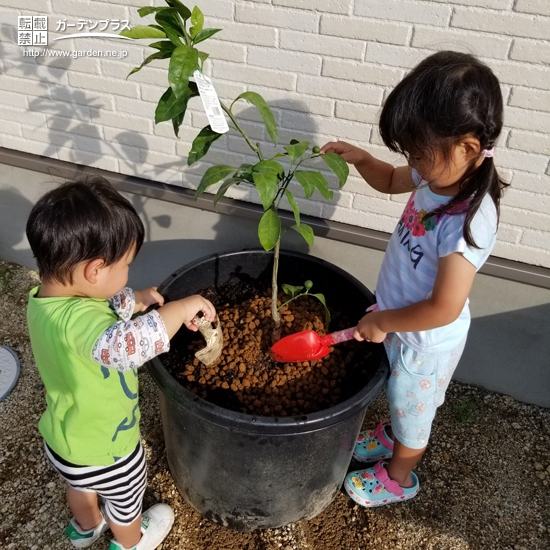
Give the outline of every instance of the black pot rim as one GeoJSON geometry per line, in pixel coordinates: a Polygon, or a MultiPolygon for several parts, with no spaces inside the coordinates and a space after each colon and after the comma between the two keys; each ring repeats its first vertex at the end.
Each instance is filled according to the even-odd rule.
{"type": "MultiPolygon", "coordinates": [[[[337,405],[314,413],[293,417],[277,417],[252,415],[229,410],[209,402],[197,396],[188,390],[170,375],[158,357],[148,363],[148,369],[160,389],[187,414],[193,414],[217,425],[228,426],[237,431],[269,435],[284,435],[314,431],[344,421],[373,400],[381,390],[389,373],[389,365],[384,351],[382,360],[375,374],[364,387],[351,397],[337,405]]],[[[180,268],[163,281],[158,289],[161,294],[177,276],[196,267],[222,257],[254,253],[269,254],[264,249],[255,248],[214,254],[201,258],[180,268]]],[[[359,288],[374,301],[372,293],[357,279],[334,264],[307,254],[294,251],[281,251],[281,254],[288,257],[295,257],[308,260],[315,264],[322,264],[337,272],[359,288]]],[[[384,344],[369,344],[382,347],[384,344]]]]}

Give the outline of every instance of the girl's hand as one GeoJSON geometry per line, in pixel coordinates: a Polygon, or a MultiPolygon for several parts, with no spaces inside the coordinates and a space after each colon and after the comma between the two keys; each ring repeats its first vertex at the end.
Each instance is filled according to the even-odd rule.
{"type": "Polygon", "coordinates": [[[371,342],[379,343],[383,342],[386,337],[386,333],[380,329],[377,322],[380,316],[380,312],[372,311],[374,312],[369,313],[362,318],[355,329],[353,335],[356,340],[361,341],[365,340],[371,342]]]}
{"type": "Polygon", "coordinates": [[[183,322],[188,329],[196,332],[199,328],[191,321],[201,310],[207,320],[213,322],[216,318],[216,311],[212,303],[208,300],[199,295],[193,295],[177,301],[184,307],[183,322]]]}
{"type": "Polygon", "coordinates": [[[164,297],[157,292],[157,287],[151,287],[143,290],[134,291],[135,302],[135,306],[134,313],[146,311],[150,306],[158,304],[161,307],[164,303],[164,297]]]}
{"type": "Polygon", "coordinates": [[[336,142],[329,142],[321,148],[321,154],[332,152],[338,154],[348,163],[354,165],[360,163],[365,157],[367,151],[343,141],[338,141],[336,142]]]}

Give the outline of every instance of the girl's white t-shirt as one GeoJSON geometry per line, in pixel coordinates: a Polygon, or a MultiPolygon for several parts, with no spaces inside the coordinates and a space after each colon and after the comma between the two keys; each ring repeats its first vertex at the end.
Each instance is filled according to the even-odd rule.
{"type": "MultiPolygon", "coordinates": [[[[466,203],[452,210],[456,213],[447,213],[425,219],[425,215],[449,201],[452,197],[435,194],[417,172],[413,170],[413,180],[416,186],[392,235],[386,251],[376,287],[376,298],[380,310],[401,308],[431,298],[440,258],[455,252],[460,253],[479,270],[490,254],[495,244],[498,221],[497,211],[492,199],[487,193],[470,224],[471,234],[479,249],[468,246],[463,236],[466,203]]],[[[453,350],[467,335],[470,323],[469,299],[467,300],[459,317],[450,324],[425,331],[396,333],[413,350],[436,352],[453,350]]]]}

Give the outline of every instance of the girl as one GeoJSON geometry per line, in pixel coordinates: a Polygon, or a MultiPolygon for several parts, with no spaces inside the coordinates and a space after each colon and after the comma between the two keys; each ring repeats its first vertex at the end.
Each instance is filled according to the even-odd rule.
{"type": "Polygon", "coordinates": [[[143,224],[131,204],[105,180],[99,179],[67,183],[45,194],[32,209],[27,225],[27,236],[37,262],[42,284],[30,291],[27,317],[33,353],[46,390],[47,407],[39,422],[39,429],[44,439],[47,459],[67,482],[67,500],[74,517],[65,532],[75,548],[85,548],[95,542],[109,526],[114,535],[110,550],[154,550],[170,532],[175,517],[167,504],[156,504],[141,514],[146,482],[145,452],[140,443],[137,367],[170,348],[170,339],[184,324],[192,330],[198,330],[191,320],[199,311],[212,322],[216,315],[213,304],[197,295],[165,304],[155,287],[135,292],[126,287],[129,266],[145,240],[143,224]],[[145,311],[155,303],[161,306],[158,310],[145,311]]]}
{"type": "Polygon", "coordinates": [[[379,276],[376,291],[378,310],[364,316],[356,326],[355,339],[384,343],[391,369],[387,390],[392,424],[383,421],[375,430],[360,433],[353,457],[362,462],[377,462],[374,466],[347,474],[344,486],[353,500],[368,507],[406,500],[418,494],[419,482],[413,471],[425,451],[437,407],[442,404],[446,390],[463,350],[470,322],[468,296],[476,273],[486,260],[495,244],[501,196],[506,185],[499,176],[493,162],[494,145],[502,127],[503,103],[498,80],[489,68],[471,55],[444,50],[426,58],[403,79],[389,95],[381,112],[380,133],[388,149],[405,155],[408,165],[396,167],[375,158],[366,151],[344,142],[329,142],[322,148],[321,153],[335,152],[355,167],[368,184],[377,191],[392,194],[413,192],[389,242],[379,276]]]}

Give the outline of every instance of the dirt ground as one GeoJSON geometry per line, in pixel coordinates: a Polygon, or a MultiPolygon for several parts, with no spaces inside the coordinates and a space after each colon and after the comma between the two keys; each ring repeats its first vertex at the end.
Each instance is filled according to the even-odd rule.
{"type": "MultiPolygon", "coordinates": [[[[146,507],[160,501],[171,504],[177,516],[173,530],[160,548],[164,550],[455,550],[550,550],[550,410],[520,403],[511,398],[453,382],[436,419],[429,448],[417,471],[421,485],[419,497],[405,503],[374,509],[359,508],[343,491],[339,493],[331,505],[316,518],[276,529],[243,534],[213,524],[196,513],[179,495],[167,467],[155,385],[144,368],[140,373],[143,439],[148,453],[149,480],[145,500],[146,507]]],[[[38,282],[36,273],[14,265],[0,262],[0,342],[15,350],[21,361],[21,376],[15,389],[0,405],[0,548],[18,550],[68,550],[72,547],[62,533],[71,516],[64,502],[64,486],[45,459],[36,424],[44,407],[43,388],[34,364],[25,324],[25,307],[28,290],[38,282]]],[[[371,427],[388,415],[385,399],[382,393],[368,408],[365,423],[371,427]]],[[[91,548],[107,550],[109,532],[91,548]]]]}

